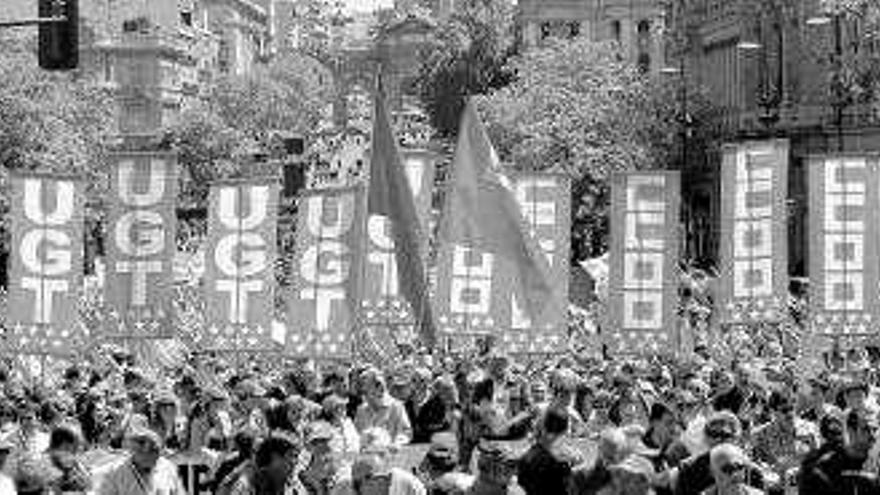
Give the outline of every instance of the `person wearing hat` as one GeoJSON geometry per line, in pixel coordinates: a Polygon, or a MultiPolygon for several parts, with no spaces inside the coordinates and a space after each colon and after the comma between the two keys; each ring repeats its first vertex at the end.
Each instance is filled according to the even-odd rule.
{"type": "Polygon", "coordinates": [[[430,447],[424,458],[415,471],[420,480],[427,485],[432,483],[445,474],[456,471],[458,464],[458,443],[454,433],[448,432],[441,432],[432,436],[430,447]]]}
{"type": "Polygon", "coordinates": [[[845,419],[845,430],[842,443],[832,443],[826,447],[819,447],[825,452],[820,455],[809,454],[801,465],[798,489],[799,495],[831,495],[880,493],[880,484],[877,479],[877,474],[863,472],[871,448],[878,440],[880,425],[877,414],[858,408],[848,412],[845,419]]]}
{"type": "Polygon", "coordinates": [[[178,474],[177,466],[161,455],[163,446],[161,437],[144,422],[133,421],[125,436],[125,445],[130,455],[127,460],[109,472],[101,483],[99,495],[187,495],[178,474]]]}

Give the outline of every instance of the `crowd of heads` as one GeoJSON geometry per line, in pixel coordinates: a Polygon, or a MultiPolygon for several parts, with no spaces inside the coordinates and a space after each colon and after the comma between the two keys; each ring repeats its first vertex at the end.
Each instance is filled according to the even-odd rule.
{"type": "Polygon", "coordinates": [[[41,493],[38,486],[89,484],[84,454],[97,450],[125,451],[132,464],[147,474],[175,452],[209,451],[216,454],[215,487],[219,494],[247,478],[254,493],[296,481],[305,493],[325,493],[316,487],[347,483],[355,493],[377,493],[403,478],[433,493],[505,493],[512,485],[533,494],[541,473],[552,465],[568,493],[694,493],[714,487],[719,493],[746,488],[771,492],[797,484],[803,470],[822,466],[822,453],[834,452],[863,461],[865,474],[880,467],[877,439],[878,406],[875,367],[804,375],[792,361],[721,362],[697,355],[685,362],[660,359],[605,361],[573,357],[523,358],[493,353],[459,358],[414,355],[393,365],[228,359],[202,356],[175,369],[145,371],[130,355],[118,355],[107,364],[77,363],[68,367],[51,386],[22,379],[9,369],[0,374],[0,462],[21,493],[41,493]],[[414,444],[425,446],[416,464],[400,465],[400,453],[414,444]]]}

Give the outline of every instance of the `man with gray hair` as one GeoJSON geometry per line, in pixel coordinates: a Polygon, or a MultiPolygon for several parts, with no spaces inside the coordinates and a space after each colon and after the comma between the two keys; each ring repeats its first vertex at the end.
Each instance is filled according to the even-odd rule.
{"type": "Polygon", "coordinates": [[[724,443],[711,449],[709,454],[711,471],[715,486],[703,494],[708,495],[759,495],[765,492],[749,486],[746,482],[747,473],[752,464],[741,448],[731,443],[724,443]]]}

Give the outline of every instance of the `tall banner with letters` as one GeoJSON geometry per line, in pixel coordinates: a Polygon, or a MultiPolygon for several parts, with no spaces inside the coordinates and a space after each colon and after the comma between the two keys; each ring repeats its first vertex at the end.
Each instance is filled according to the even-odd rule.
{"type": "Polygon", "coordinates": [[[232,181],[218,182],[212,186],[209,196],[209,220],[204,281],[204,291],[207,309],[206,327],[200,336],[199,347],[203,349],[252,351],[274,349],[271,333],[274,310],[274,266],[276,255],[276,223],[280,185],[275,178],[254,178],[232,181]]]}
{"type": "Polygon", "coordinates": [[[786,312],[789,281],[788,270],[787,194],[789,147],[787,140],[769,140],[729,145],[724,148],[721,175],[721,271],[718,302],[719,322],[727,324],[742,324],[778,321],[786,312]]]}
{"type": "Polygon", "coordinates": [[[810,303],[815,333],[824,336],[846,338],[862,338],[875,333],[880,306],[878,287],[878,226],[876,214],[878,207],[878,156],[852,155],[836,155],[808,158],[810,229],[810,303]]]}
{"type": "MultiPolygon", "coordinates": [[[[511,353],[552,353],[565,351],[566,316],[563,311],[543,313],[541,322],[531,322],[515,297],[514,283],[510,280],[512,268],[505,265],[509,262],[492,253],[469,248],[465,243],[445,243],[440,246],[435,307],[441,333],[454,348],[472,347],[474,338],[492,336],[496,341],[496,347],[511,353]]],[[[556,289],[562,294],[567,294],[570,238],[570,182],[564,175],[536,172],[511,175],[515,197],[525,222],[522,228],[535,238],[550,263],[554,283],[564,285],[556,289]]]]}
{"type": "Polygon", "coordinates": [[[611,229],[608,326],[603,333],[607,351],[612,355],[674,353],[678,345],[674,330],[677,326],[679,233],[680,177],[678,172],[662,171],[615,173],[612,180],[611,201],[611,229]]]}
{"type": "Polygon", "coordinates": [[[79,180],[58,175],[22,174],[12,173],[11,180],[10,216],[12,221],[12,239],[6,320],[8,324],[7,343],[11,351],[30,354],[67,355],[76,351],[85,337],[78,315],[83,263],[83,236],[84,184],[79,180]]]}
{"type": "Polygon", "coordinates": [[[110,179],[110,193],[107,222],[107,261],[105,291],[105,301],[111,309],[113,317],[105,331],[108,337],[144,338],[166,338],[173,335],[171,304],[173,277],[173,261],[176,249],[175,237],[177,189],[176,156],[170,153],[146,152],[115,154],[111,156],[110,179]]]}
{"type": "Polygon", "coordinates": [[[305,191],[300,198],[297,225],[297,236],[294,263],[294,281],[292,293],[287,297],[287,334],[285,338],[287,352],[297,356],[322,357],[348,357],[351,353],[352,341],[357,325],[357,302],[360,298],[357,292],[360,285],[362,251],[365,220],[365,195],[362,185],[357,187],[305,191]]]}
{"type": "MultiPolygon", "coordinates": [[[[529,234],[536,239],[542,252],[546,255],[552,271],[553,281],[559,285],[558,290],[560,294],[568,295],[570,243],[570,180],[566,175],[535,172],[522,172],[513,177],[516,200],[520,207],[529,234]]],[[[532,322],[511,290],[509,321],[502,327],[501,346],[511,353],[557,352],[565,348],[564,341],[567,331],[567,319],[566,308],[560,307],[543,315],[542,321],[532,322]]],[[[505,263],[502,259],[499,286],[508,290],[513,286],[512,282],[505,283],[503,279],[513,270],[503,268],[505,263]]]]}
{"type": "MultiPolygon", "coordinates": [[[[364,331],[370,334],[371,345],[387,345],[402,338],[410,342],[415,336],[413,327],[418,308],[413,309],[399,288],[395,247],[388,219],[384,216],[369,214],[367,220],[366,252],[364,260],[365,275],[363,281],[360,320],[364,331]]],[[[400,149],[401,159],[414,197],[417,216],[423,236],[430,231],[430,225],[433,185],[435,177],[436,154],[430,150],[418,149],[400,149]]],[[[427,262],[427,238],[422,238],[420,244],[423,248],[422,259],[427,262]]]]}

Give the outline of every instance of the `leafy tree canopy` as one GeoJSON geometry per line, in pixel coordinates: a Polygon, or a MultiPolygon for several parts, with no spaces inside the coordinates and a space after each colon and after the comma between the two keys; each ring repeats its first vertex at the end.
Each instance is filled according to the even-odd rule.
{"type": "MultiPolygon", "coordinates": [[[[578,260],[601,254],[607,248],[608,188],[610,176],[615,171],[672,167],[676,164],[676,145],[681,127],[677,93],[679,86],[674,81],[656,80],[639,72],[635,65],[621,57],[617,45],[580,39],[572,41],[551,41],[544,47],[532,50],[514,58],[508,68],[514,76],[511,83],[478,100],[501,160],[520,169],[562,172],[572,178],[573,259],[578,260]]],[[[700,95],[695,91],[689,98],[695,114],[705,105],[697,103],[700,95]]]]}
{"type": "Polygon", "coordinates": [[[418,81],[421,100],[431,118],[433,124],[441,136],[452,136],[456,134],[465,95],[482,94],[504,86],[510,82],[511,74],[506,65],[515,48],[513,32],[515,8],[506,0],[468,0],[437,28],[433,45],[424,52],[418,81]]]}

